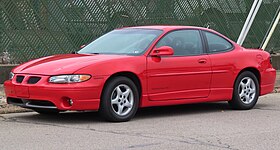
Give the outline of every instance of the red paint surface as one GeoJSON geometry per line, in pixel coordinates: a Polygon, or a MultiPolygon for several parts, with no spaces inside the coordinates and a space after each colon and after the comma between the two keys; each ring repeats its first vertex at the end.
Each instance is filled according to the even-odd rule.
{"type": "Polygon", "coordinates": [[[160,29],[164,32],[151,46],[143,55],[139,56],[113,55],[96,55],[70,54],[50,56],[30,61],[19,66],[13,69],[14,74],[26,76],[22,83],[16,83],[15,79],[7,81],[4,84],[7,97],[35,100],[45,100],[53,102],[59,110],[98,110],[100,101],[101,93],[105,83],[112,75],[122,72],[129,72],[135,74],[141,82],[141,92],[140,107],[182,104],[215,101],[231,100],[235,80],[240,72],[249,68],[257,70],[260,75],[260,87],[261,95],[269,93],[273,90],[276,74],[275,70],[270,63],[270,57],[269,53],[259,50],[247,50],[228,39],[234,46],[234,49],[228,52],[195,56],[182,56],[178,57],[172,56],[168,56],[154,57],[149,55],[157,41],[167,33],[174,30],[183,29],[193,29],[206,30],[227,38],[217,32],[207,29],[195,27],[177,26],[148,26],[144,27],[133,27],[136,28],[145,28],[160,29]],[[93,77],[86,82],[70,84],[58,84],[48,83],[48,80],[51,75],[59,75],[61,74],[89,74],[93,77]],[[38,76],[42,78],[37,84],[28,84],[27,79],[31,76],[38,76]],[[73,106],[65,105],[64,98],[71,98],[74,102],[73,106]]]}

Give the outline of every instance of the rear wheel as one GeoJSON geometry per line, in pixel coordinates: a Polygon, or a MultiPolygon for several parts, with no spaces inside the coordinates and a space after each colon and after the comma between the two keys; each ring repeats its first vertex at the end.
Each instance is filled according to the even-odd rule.
{"type": "Polygon", "coordinates": [[[248,71],[242,72],[237,78],[235,82],[233,96],[232,100],[228,102],[233,109],[246,110],[253,108],[257,102],[259,95],[259,84],[258,80],[255,75],[251,72],[248,71]]]}
{"type": "Polygon", "coordinates": [[[112,79],[105,85],[104,90],[102,94],[100,106],[100,112],[101,114],[106,120],[111,121],[118,122],[127,121],[133,118],[138,108],[139,100],[139,94],[136,86],[133,81],[126,77],[116,77],[112,79]]]}

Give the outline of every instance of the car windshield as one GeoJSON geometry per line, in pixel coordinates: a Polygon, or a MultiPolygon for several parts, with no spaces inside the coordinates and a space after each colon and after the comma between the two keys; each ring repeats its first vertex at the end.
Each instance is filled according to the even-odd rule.
{"type": "Polygon", "coordinates": [[[121,29],[119,30],[114,30],[102,36],[95,40],[85,47],[78,52],[80,54],[116,54],[135,55],[139,55],[143,54],[157,37],[163,32],[162,30],[146,29],[121,29]]]}

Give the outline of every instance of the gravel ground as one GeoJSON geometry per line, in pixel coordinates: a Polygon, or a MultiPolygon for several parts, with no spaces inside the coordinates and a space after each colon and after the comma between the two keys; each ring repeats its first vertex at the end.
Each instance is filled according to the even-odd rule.
{"type": "Polygon", "coordinates": [[[254,109],[243,111],[231,110],[226,102],[194,104],[164,107],[156,107],[140,109],[132,121],[121,123],[112,123],[101,121],[98,112],[88,112],[84,113],[78,112],[67,112],[52,116],[44,115],[40,115],[34,112],[20,113],[0,114],[0,150],[27,150],[31,149],[40,150],[75,150],[79,149],[84,150],[90,149],[99,150],[161,150],[169,149],[180,150],[279,150],[280,144],[280,130],[279,126],[280,122],[280,94],[269,94],[261,97],[254,109]]]}

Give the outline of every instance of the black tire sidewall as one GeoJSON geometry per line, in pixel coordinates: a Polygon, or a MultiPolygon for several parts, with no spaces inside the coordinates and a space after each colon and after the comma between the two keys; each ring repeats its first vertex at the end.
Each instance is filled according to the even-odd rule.
{"type": "Polygon", "coordinates": [[[139,103],[139,93],[136,86],[133,81],[126,77],[115,77],[111,79],[110,79],[107,84],[106,84],[102,93],[101,100],[100,112],[101,114],[106,120],[115,122],[124,121],[128,121],[133,118],[137,111],[139,103]],[[133,93],[134,98],[134,102],[132,108],[132,109],[128,114],[124,116],[120,116],[115,113],[111,106],[111,95],[114,89],[120,84],[124,84],[130,87],[133,93]]]}
{"type": "Polygon", "coordinates": [[[233,97],[232,102],[234,106],[232,106],[236,109],[244,109],[244,110],[253,108],[257,102],[258,100],[260,90],[259,86],[259,82],[257,78],[252,72],[246,71],[244,72],[242,72],[237,78],[235,82],[234,89],[233,97]],[[239,85],[243,78],[244,79],[245,77],[249,77],[250,78],[254,81],[256,88],[256,92],[254,100],[249,104],[247,104],[243,103],[239,95],[239,90],[238,92],[239,85]]]}

